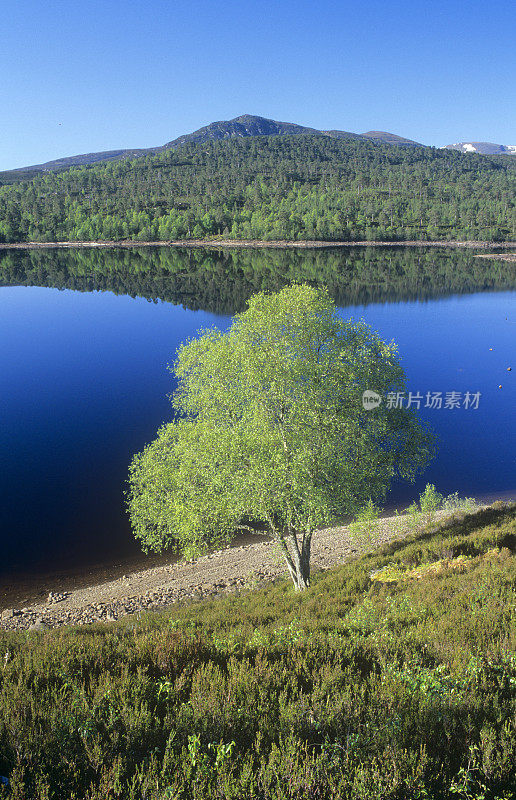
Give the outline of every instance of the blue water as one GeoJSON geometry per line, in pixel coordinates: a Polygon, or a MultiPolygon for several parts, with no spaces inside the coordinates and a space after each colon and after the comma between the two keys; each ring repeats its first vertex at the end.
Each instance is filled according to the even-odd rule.
{"type": "Polygon", "coordinates": [[[395,504],[400,500],[412,499],[416,491],[430,481],[446,494],[454,492],[482,497],[509,492],[516,498],[516,292],[501,292],[457,296],[444,299],[424,302],[396,303],[346,308],[343,315],[362,317],[385,338],[396,341],[407,378],[408,390],[424,395],[419,415],[430,424],[438,438],[438,454],[418,483],[398,486],[389,499],[395,504]],[[445,394],[454,391],[460,393],[463,404],[465,392],[480,393],[478,408],[444,408],[445,394]],[[443,393],[443,409],[423,408],[427,391],[443,393]]]}
{"type": "MultiPolygon", "coordinates": [[[[3,574],[20,568],[35,573],[65,565],[93,564],[138,552],[123,507],[128,465],[133,454],[153,438],[158,426],[171,415],[167,395],[173,388],[173,378],[167,368],[179,343],[204,326],[228,326],[229,317],[100,292],[85,293],[47,288],[17,286],[0,288],[0,537],[3,574]]],[[[439,454],[418,484],[394,486],[388,501],[394,506],[410,500],[429,481],[443,493],[455,492],[482,497],[516,492],[516,291],[455,296],[423,302],[399,302],[343,308],[343,317],[363,318],[386,339],[397,341],[410,390],[425,395],[427,391],[481,392],[478,409],[421,409],[421,416],[431,424],[439,438],[439,454]]]]}
{"type": "Polygon", "coordinates": [[[137,551],[125,516],[123,494],[131,455],[154,437],[157,426],[171,414],[167,395],[173,388],[173,379],[167,368],[180,341],[218,320],[213,315],[111,294],[70,292],[53,289],[17,287],[0,289],[0,528],[3,570],[13,567],[44,569],[73,561],[96,563],[112,555],[137,551]]]}

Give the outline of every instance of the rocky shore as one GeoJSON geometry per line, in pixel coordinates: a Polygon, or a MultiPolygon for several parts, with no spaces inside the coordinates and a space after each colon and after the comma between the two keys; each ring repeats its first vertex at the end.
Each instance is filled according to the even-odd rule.
{"type": "MultiPolygon", "coordinates": [[[[0,627],[9,630],[42,630],[67,625],[76,625],[115,621],[121,617],[146,611],[165,609],[174,605],[255,588],[267,581],[271,581],[285,574],[284,562],[274,543],[261,537],[260,541],[211,553],[192,562],[180,562],[131,573],[114,580],[70,591],[54,591],[49,593],[46,601],[21,608],[6,608],[0,614],[0,627]]],[[[312,567],[314,571],[328,569],[348,559],[375,549],[388,542],[405,537],[410,530],[405,517],[389,517],[373,522],[367,536],[359,535],[346,526],[318,531],[314,536],[312,552],[312,567]]],[[[451,512],[440,512],[439,517],[449,516],[451,512]]]]}
{"type": "Polygon", "coordinates": [[[516,247],[516,242],[460,241],[421,241],[417,240],[405,241],[377,241],[373,240],[359,241],[317,241],[293,240],[277,241],[220,239],[198,240],[189,239],[187,240],[155,241],[139,241],[131,240],[109,241],[77,241],[0,243],[0,249],[86,248],[127,248],[160,247],[209,248],[274,248],[278,249],[297,248],[333,248],[368,247],[428,247],[461,248],[476,248],[489,249],[493,248],[512,249],[516,247]]]}
{"type": "Polygon", "coordinates": [[[493,254],[491,253],[483,253],[479,254],[475,254],[475,257],[486,258],[511,262],[516,262],[516,253],[502,253],[504,254],[498,253],[493,254]]]}

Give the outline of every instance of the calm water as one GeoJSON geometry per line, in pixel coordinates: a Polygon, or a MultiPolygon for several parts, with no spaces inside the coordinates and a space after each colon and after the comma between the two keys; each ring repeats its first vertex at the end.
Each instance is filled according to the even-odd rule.
{"type": "Polygon", "coordinates": [[[219,253],[152,250],[128,252],[56,251],[0,254],[0,536],[3,579],[19,570],[36,574],[65,566],[74,569],[139,553],[124,512],[125,481],[131,456],[150,440],[171,411],[167,395],[173,388],[173,376],[166,370],[179,343],[205,326],[227,327],[231,313],[242,308],[246,297],[258,288],[277,287],[296,279],[329,284],[345,318],[361,317],[387,339],[397,341],[411,392],[481,392],[478,409],[420,410],[439,436],[439,454],[418,484],[394,486],[388,502],[395,505],[411,500],[426,482],[434,482],[440,491],[474,495],[516,494],[516,282],[514,265],[474,259],[472,253],[391,249],[354,251],[219,253]]]}

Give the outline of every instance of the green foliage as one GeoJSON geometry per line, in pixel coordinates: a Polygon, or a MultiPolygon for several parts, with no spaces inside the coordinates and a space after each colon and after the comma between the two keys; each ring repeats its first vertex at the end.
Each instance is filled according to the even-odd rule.
{"type": "Polygon", "coordinates": [[[130,470],[129,510],[134,531],[146,549],[161,550],[175,544],[187,558],[228,542],[235,529],[265,529],[280,547],[297,588],[304,588],[309,580],[310,543],[314,528],[331,522],[337,515],[355,513],[369,497],[383,497],[393,477],[411,478],[428,462],[433,438],[423,430],[412,410],[381,407],[372,411],[362,407],[362,391],[371,388],[383,395],[403,390],[404,379],[394,344],[387,345],[363,323],[343,322],[326,290],[294,284],[271,296],[260,292],[249,301],[247,311],[236,316],[228,333],[210,330],[180,348],[174,368],[179,382],[174,401],[176,419],[159,430],[158,438],[134,458],[130,470]]]}
{"type": "Polygon", "coordinates": [[[293,593],[284,580],[253,592],[193,604],[133,621],[40,633],[0,633],[0,774],[9,776],[11,800],[105,800],[220,799],[241,800],[349,800],[429,798],[436,800],[515,800],[516,731],[514,713],[516,701],[516,507],[500,504],[453,521],[444,528],[386,546],[382,550],[319,575],[305,593],[293,593]],[[391,563],[425,565],[444,554],[468,556],[465,572],[430,574],[417,581],[378,587],[369,574],[391,563]],[[497,557],[485,556],[496,547],[497,557]]]}
{"type": "Polygon", "coordinates": [[[397,240],[454,239],[498,241],[516,239],[515,159],[511,157],[479,157],[433,148],[399,148],[368,141],[336,139],[315,135],[267,136],[190,144],[160,154],[49,173],[9,186],[0,186],[0,241],[120,240],[163,241],[220,236],[234,239],[347,241],[352,240],[397,240]]]}
{"type": "Polygon", "coordinates": [[[420,510],[423,514],[427,513],[432,514],[442,507],[444,497],[436,489],[435,485],[427,483],[424,492],[420,495],[419,504],[420,510]]]}
{"type": "Polygon", "coordinates": [[[454,493],[442,498],[441,506],[442,510],[465,511],[469,512],[478,508],[479,504],[474,497],[459,497],[458,492],[454,493]]]}
{"type": "Polygon", "coordinates": [[[442,495],[437,492],[434,484],[427,484],[424,491],[420,496],[419,501],[415,501],[404,511],[408,517],[410,526],[416,528],[421,525],[422,520],[429,522],[434,518],[436,513],[442,506],[444,499],[442,495]]]}
{"type": "Polygon", "coordinates": [[[349,527],[351,534],[359,538],[368,536],[371,528],[371,523],[377,520],[381,513],[382,509],[369,498],[367,502],[355,515],[353,521],[349,527]]]}
{"type": "Polygon", "coordinates": [[[457,492],[445,497],[437,491],[433,484],[427,484],[418,501],[414,501],[404,512],[407,516],[408,520],[408,525],[415,530],[421,528],[422,524],[430,524],[435,518],[439,511],[471,511],[477,508],[478,504],[475,499],[470,497],[460,498],[457,492]]]}

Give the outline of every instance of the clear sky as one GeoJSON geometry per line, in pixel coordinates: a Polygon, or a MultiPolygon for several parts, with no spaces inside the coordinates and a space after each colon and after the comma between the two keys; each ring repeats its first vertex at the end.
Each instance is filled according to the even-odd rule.
{"type": "Polygon", "coordinates": [[[352,131],[387,130],[436,147],[459,141],[487,141],[516,145],[516,7],[513,0],[500,0],[492,5],[474,0],[370,0],[366,3],[326,0],[147,0],[5,0],[0,33],[0,169],[14,168],[81,153],[119,148],[156,146],[211,122],[249,113],[324,129],[333,128],[352,131]]]}

